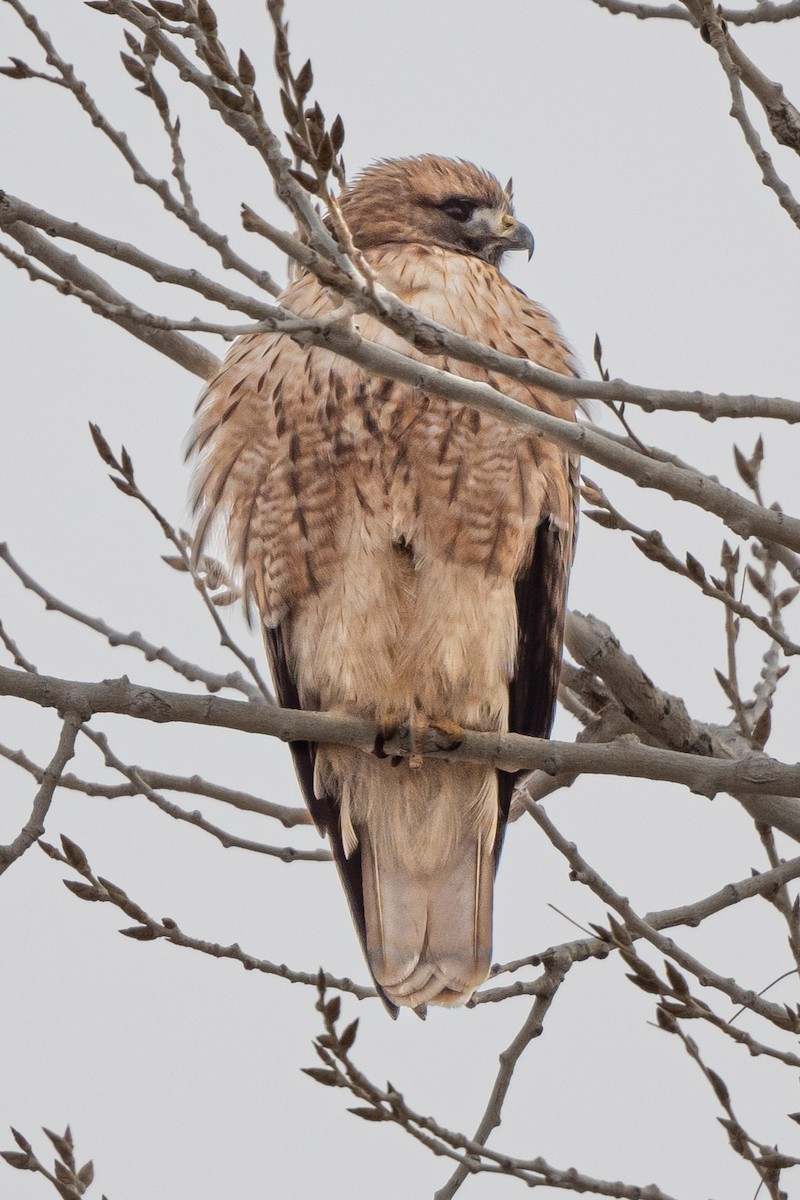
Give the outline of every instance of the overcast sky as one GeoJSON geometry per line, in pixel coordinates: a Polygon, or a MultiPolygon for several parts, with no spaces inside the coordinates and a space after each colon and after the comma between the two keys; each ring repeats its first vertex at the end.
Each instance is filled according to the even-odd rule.
{"type": "MultiPolygon", "coordinates": [[[[294,62],[313,58],[317,97],[328,115],[343,114],[350,173],[376,158],[430,152],[470,159],[514,182],[517,214],[536,234],[536,255],[507,264],[512,280],[554,313],[590,375],[595,331],[612,375],[659,386],[797,396],[800,239],[747,152],[715,54],[686,23],[612,17],[585,0],[406,0],[402,3],[289,1],[294,62]]],[[[164,944],[136,944],[115,932],[128,922],[111,907],[82,904],[62,887],[64,870],[34,849],[2,876],[0,1128],[73,1127],[80,1158],[94,1157],[100,1191],[115,1200],[323,1195],[358,1200],[430,1196],[450,1170],[394,1127],[368,1125],[347,1114],[348,1098],[298,1073],[315,1062],[310,1042],[320,1030],[312,991],[164,944]]],[[[132,454],[142,488],[176,524],[188,522],[182,447],[200,381],[87,310],[0,262],[4,372],[0,450],[0,536],[35,577],[66,601],[218,670],[232,669],[189,583],[159,561],[168,548],[148,514],[113,489],[88,437],[89,419],[132,454]]],[[[729,1151],[707,1084],[676,1042],[653,1029],[653,999],[631,989],[619,960],[576,967],[519,1068],[495,1144],[513,1153],[702,1200],[753,1196],[754,1176],[729,1151]]],[[[82,845],[96,871],[119,884],[155,916],[172,915],[187,932],[311,972],[320,966],[366,983],[368,977],[333,869],[232,851],[136,800],[101,801],[59,792],[46,824],[49,842],[64,832],[82,845]]],[[[590,777],[547,803],[562,829],[640,912],[687,903],[765,864],[749,819],[724,795],[712,803],[674,787],[590,777]]],[[[77,219],[188,266],[215,267],[148,193],[134,187],[123,163],[62,89],[0,79],[0,187],[69,219],[77,219]]],[[[712,668],[725,662],[722,612],[646,560],[625,539],[583,522],[570,604],[605,619],[659,685],[685,695],[693,716],[729,720],[712,668]]],[[[469,1134],[479,1122],[500,1053],[526,1016],[526,1000],[389,1021],[377,1004],[344,999],[346,1018],[362,1017],[355,1058],[379,1085],[389,1077],[415,1108],[469,1134]]],[[[519,821],[508,837],[497,888],[495,959],[503,962],[569,939],[576,932],[549,904],[582,922],[604,920],[603,905],[568,880],[567,867],[529,822],[519,821]]],[[[241,787],[284,803],[300,803],[287,752],[275,742],[179,726],[153,727],[108,717],[96,720],[124,760],[241,787]]],[[[177,99],[196,196],[207,219],[280,279],[285,264],[266,244],[237,230],[240,202],[282,221],[266,171],[193,95],[177,99]]],[[[30,0],[42,23],[155,173],[169,173],[168,156],[152,110],[119,65],[120,28],[75,0],[30,0]]],[[[175,675],[50,613],[6,571],[0,572],[0,617],[40,671],[85,680],[119,676],[178,689],[175,675]]],[[[791,965],[776,915],[759,900],[680,938],[717,970],[759,990],[791,965]]],[[[706,1038],[710,1061],[730,1083],[745,1126],[797,1154],[799,1136],[784,1114],[800,1107],[790,1074],[706,1038]]],[[[637,432],[733,485],[732,440],[749,451],[759,431],[754,425],[631,414],[637,432]]],[[[673,547],[717,567],[721,527],[699,512],[585,466],[639,525],[662,527],[673,547]]],[[[251,55],[269,116],[279,123],[268,25],[258,0],[217,5],[223,40],[251,55]]],[[[742,47],[800,103],[800,30],[787,24],[737,32],[742,47]]],[[[0,741],[47,762],[58,738],[58,718],[0,699],[0,741]]],[[[796,433],[765,428],[767,498],[797,511],[796,433]]],[[[34,788],[26,775],[0,758],[0,842],[9,842],[27,817],[34,788]]],[[[119,266],[113,278],[141,302],[188,318],[198,307],[119,266]]],[[[776,715],[772,753],[795,762],[798,690],[790,673],[776,715]]],[[[0,50],[41,66],[39,52],[8,5],[0,5],[0,50]]],[[[207,804],[204,813],[243,836],[281,842],[280,827],[207,804]]],[[[44,1181],[0,1170],[0,1197],[46,1195],[44,1181]]],[[[465,1184],[464,1196],[492,1197],[523,1185],[486,1176],[465,1184]]],[[[743,634],[743,677],[755,680],[762,642],[743,634]]],[[[81,745],[72,768],[103,778],[96,749],[81,745]]],[[[775,161],[800,195],[800,167],[786,150],[775,161]]],[[[233,613],[231,626],[257,657],[261,647],[233,613]]],[[[283,835],[291,845],[319,845],[311,829],[283,835]]],[[[578,726],[562,712],[555,734],[572,739],[578,726]]],[[[769,992],[776,1001],[797,997],[791,980],[769,992]]]]}

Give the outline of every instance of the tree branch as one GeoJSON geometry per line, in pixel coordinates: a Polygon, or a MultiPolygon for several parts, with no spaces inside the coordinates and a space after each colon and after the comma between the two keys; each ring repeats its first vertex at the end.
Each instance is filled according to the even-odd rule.
{"type": "MultiPolygon", "coordinates": [[[[800,797],[800,766],[783,763],[756,751],[735,760],[707,758],[643,745],[627,737],[608,744],[572,744],[514,735],[468,731],[456,746],[450,737],[432,729],[428,734],[422,753],[447,761],[488,763],[503,771],[542,768],[552,775],[566,772],[621,775],[679,783],[698,794],[711,795],[724,791],[750,796],[755,806],[760,795],[779,791],[787,797],[800,797]]],[[[326,713],[276,708],[265,703],[236,701],[209,696],[194,696],[134,685],[126,678],[95,683],[69,681],[0,667],[0,695],[14,696],[44,707],[78,710],[86,720],[94,713],[112,712],[158,723],[182,722],[273,736],[285,742],[308,741],[352,746],[373,753],[380,730],[373,722],[326,713]]],[[[414,750],[411,736],[401,733],[381,742],[385,756],[406,756],[414,750]]]]}
{"type": "Polygon", "coordinates": [[[73,755],[76,738],[82,723],[80,716],[74,711],[68,711],[63,721],[61,732],[56,750],[43,775],[41,784],[34,799],[30,817],[17,836],[10,844],[0,847],[0,876],[44,833],[44,821],[50,807],[54,793],[66,764],[73,755]]]}
{"type": "Polygon", "coordinates": [[[208,670],[181,658],[165,646],[158,647],[143,637],[140,632],[124,633],[114,629],[100,618],[93,618],[56,597],[36,581],[15,559],[6,543],[0,542],[0,558],[18,578],[25,588],[33,592],[43,601],[47,610],[58,612],[71,619],[92,629],[106,639],[111,647],[125,645],[140,651],[147,661],[160,661],[191,682],[202,682],[210,692],[216,692],[223,688],[229,688],[241,692],[250,699],[262,698],[260,690],[243,677],[240,672],[231,672],[224,675],[208,670]]]}
{"type": "MultiPolygon", "coordinates": [[[[800,0],[790,0],[786,3],[779,4],[766,0],[757,0],[756,7],[749,9],[736,9],[720,5],[719,13],[725,21],[734,25],[761,24],[775,23],[800,17],[800,0]]],[[[680,20],[697,26],[697,20],[685,7],[675,4],[661,6],[645,3],[640,3],[636,0],[591,0],[594,4],[614,15],[628,14],[640,19],[663,19],[680,20]]]]}
{"type": "Polygon", "coordinates": [[[781,1029],[795,1033],[800,1032],[800,1015],[794,1015],[783,1006],[766,1001],[751,989],[742,988],[733,978],[726,978],[718,974],[677,945],[672,939],[664,937],[645,919],[638,916],[627,900],[616,892],[583,858],[575,844],[568,841],[549,818],[540,804],[529,804],[528,810],[533,819],[569,863],[575,880],[587,886],[605,903],[609,905],[619,914],[628,930],[651,943],[666,957],[673,960],[697,978],[703,986],[710,986],[726,995],[735,1003],[763,1017],[781,1029]]]}
{"type": "MultiPolygon", "coordinates": [[[[130,769],[151,788],[206,797],[228,805],[241,811],[252,812],[275,819],[286,828],[312,824],[312,819],[307,809],[281,805],[252,794],[211,782],[196,774],[189,777],[148,769],[134,764],[130,769]]],[[[80,778],[70,773],[61,775],[58,787],[78,791],[88,796],[110,799],[140,795],[138,785],[130,780],[120,784],[104,784],[80,778]]],[[[29,773],[39,783],[43,782],[44,769],[20,750],[14,750],[0,743],[0,755],[29,773]]]]}
{"type": "Polygon", "coordinates": [[[131,303],[100,276],[88,268],[74,255],[67,254],[32,227],[19,220],[7,227],[6,232],[23,246],[27,253],[53,270],[60,278],[89,294],[95,295],[107,306],[117,307],[121,312],[115,321],[126,331],[168,357],[189,371],[205,380],[211,376],[219,365],[219,360],[202,346],[178,332],[170,330],[154,330],[125,314],[131,303]]]}

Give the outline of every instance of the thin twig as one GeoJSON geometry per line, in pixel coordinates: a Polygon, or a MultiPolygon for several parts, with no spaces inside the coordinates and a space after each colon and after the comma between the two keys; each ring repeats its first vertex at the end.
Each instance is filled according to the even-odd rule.
{"type": "MultiPolygon", "coordinates": [[[[281,805],[246,792],[207,781],[199,775],[183,776],[148,769],[132,763],[131,770],[150,787],[162,791],[172,791],[206,797],[228,805],[241,811],[252,812],[277,820],[286,828],[311,825],[312,819],[307,809],[281,805]]],[[[68,773],[62,774],[59,784],[61,788],[81,792],[87,796],[111,799],[140,795],[139,786],[130,780],[119,784],[101,783],[83,779],[68,773]]],[[[45,769],[32,760],[21,750],[14,750],[0,743],[0,756],[20,767],[41,783],[45,769]]]]}
{"type": "Polygon", "coordinates": [[[137,793],[144,796],[151,803],[171,818],[188,823],[217,839],[224,848],[237,848],[277,858],[286,863],[299,861],[314,862],[326,862],[331,860],[331,854],[326,850],[319,849],[309,850],[297,849],[288,846],[278,847],[253,840],[239,837],[205,819],[198,810],[189,812],[170,802],[148,783],[135,767],[125,764],[111,749],[105,735],[84,725],[82,732],[100,749],[107,766],[122,774],[132,785],[137,793]]]}
{"type": "Polygon", "coordinates": [[[709,986],[725,994],[734,1002],[758,1014],[782,1029],[800,1033],[800,1017],[794,1017],[783,1007],[764,1000],[753,991],[741,987],[734,979],[723,977],[679,947],[669,938],[664,937],[644,919],[637,915],[627,900],[616,892],[583,858],[575,845],[564,838],[548,817],[541,805],[533,804],[529,808],[530,814],[552,843],[569,862],[575,879],[589,887],[595,894],[618,913],[628,929],[649,941],[666,957],[672,959],[699,980],[703,986],[709,986]]]}
{"type": "Polygon", "coordinates": [[[43,602],[47,610],[58,612],[71,619],[92,629],[105,638],[112,647],[124,645],[139,650],[148,661],[160,661],[187,680],[201,682],[214,694],[225,687],[241,692],[249,699],[263,698],[260,690],[248,681],[238,672],[232,672],[225,675],[213,672],[181,658],[168,648],[163,646],[159,647],[145,639],[140,632],[123,633],[114,629],[101,619],[92,617],[61,600],[38,583],[14,558],[7,544],[0,542],[0,558],[18,578],[25,588],[35,593],[43,602]]]}
{"type": "Polygon", "coordinates": [[[7,845],[0,847],[0,876],[4,873],[12,863],[22,856],[44,832],[44,822],[50,807],[54,793],[66,763],[72,758],[77,735],[82,723],[79,714],[69,710],[64,718],[56,750],[43,775],[42,782],[35,796],[29,818],[15,839],[7,845]]]}
{"type": "MultiPolygon", "coordinates": [[[[193,950],[218,959],[227,959],[240,963],[244,969],[282,978],[288,982],[316,987],[320,973],[297,971],[283,964],[276,964],[246,953],[238,944],[224,945],[195,938],[183,931],[171,917],[158,920],[151,916],[121,888],[107,879],[94,874],[83,851],[69,839],[62,836],[63,851],[41,841],[39,845],[49,857],[69,866],[85,879],[86,885],[65,880],[67,888],[81,900],[110,903],[138,924],[132,928],[120,932],[136,941],[164,940],[174,945],[193,950]]],[[[338,978],[325,973],[326,986],[349,994],[360,1000],[377,998],[374,988],[358,985],[347,978],[338,978]]]]}

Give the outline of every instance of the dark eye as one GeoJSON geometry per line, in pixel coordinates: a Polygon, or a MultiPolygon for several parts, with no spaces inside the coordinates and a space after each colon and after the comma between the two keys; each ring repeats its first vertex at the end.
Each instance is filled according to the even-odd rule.
{"type": "Polygon", "coordinates": [[[476,207],[476,202],[468,199],[453,197],[442,202],[438,207],[449,216],[459,222],[466,222],[473,214],[476,207]]]}

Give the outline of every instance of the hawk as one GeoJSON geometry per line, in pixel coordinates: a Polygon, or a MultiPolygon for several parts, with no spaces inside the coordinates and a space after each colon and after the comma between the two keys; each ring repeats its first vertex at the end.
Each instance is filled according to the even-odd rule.
{"type": "MultiPolygon", "coordinates": [[[[247,606],[258,611],[279,701],[287,707],[347,714],[419,736],[430,726],[549,736],[559,678],[567,586],[576,529],[578,462],[555,444],[476,409],[429,395],[423,389],[374,375],[325,349],[299,344],[283,333],[260,333],[238,339],[201,399],[190,445],[198,459],[194,488],[199,547],[218,516],[247,606]]],[[[372,976],[389,1010],[464,1003],[488,974],[491,958],[493,884],[515,776],[482,764],[441,762],[415,754],[400,761],[334,745],[291,744],[300,785],[316,825],[328,837],[372,976]]],[[[353,239],[383,286],[437,322],[486,345],[569,376],[578,373],[554,319],[507,280],[498,268],[506,251],[534,249],[532,233],[513,216],[510,190],[472,163],[428,156],[377,162],[345,188],[339,202],[353,239]]],[[[574,404],[553,393],[444,356],[426,357],[369,315],[350,318],[362,336],[470,380],[484,381],[534,409],[574,421],[574,404]]],[[[341,302],[306,272],[288,286],[280,302],[297,316],[323,317],[341,302]]]]}

